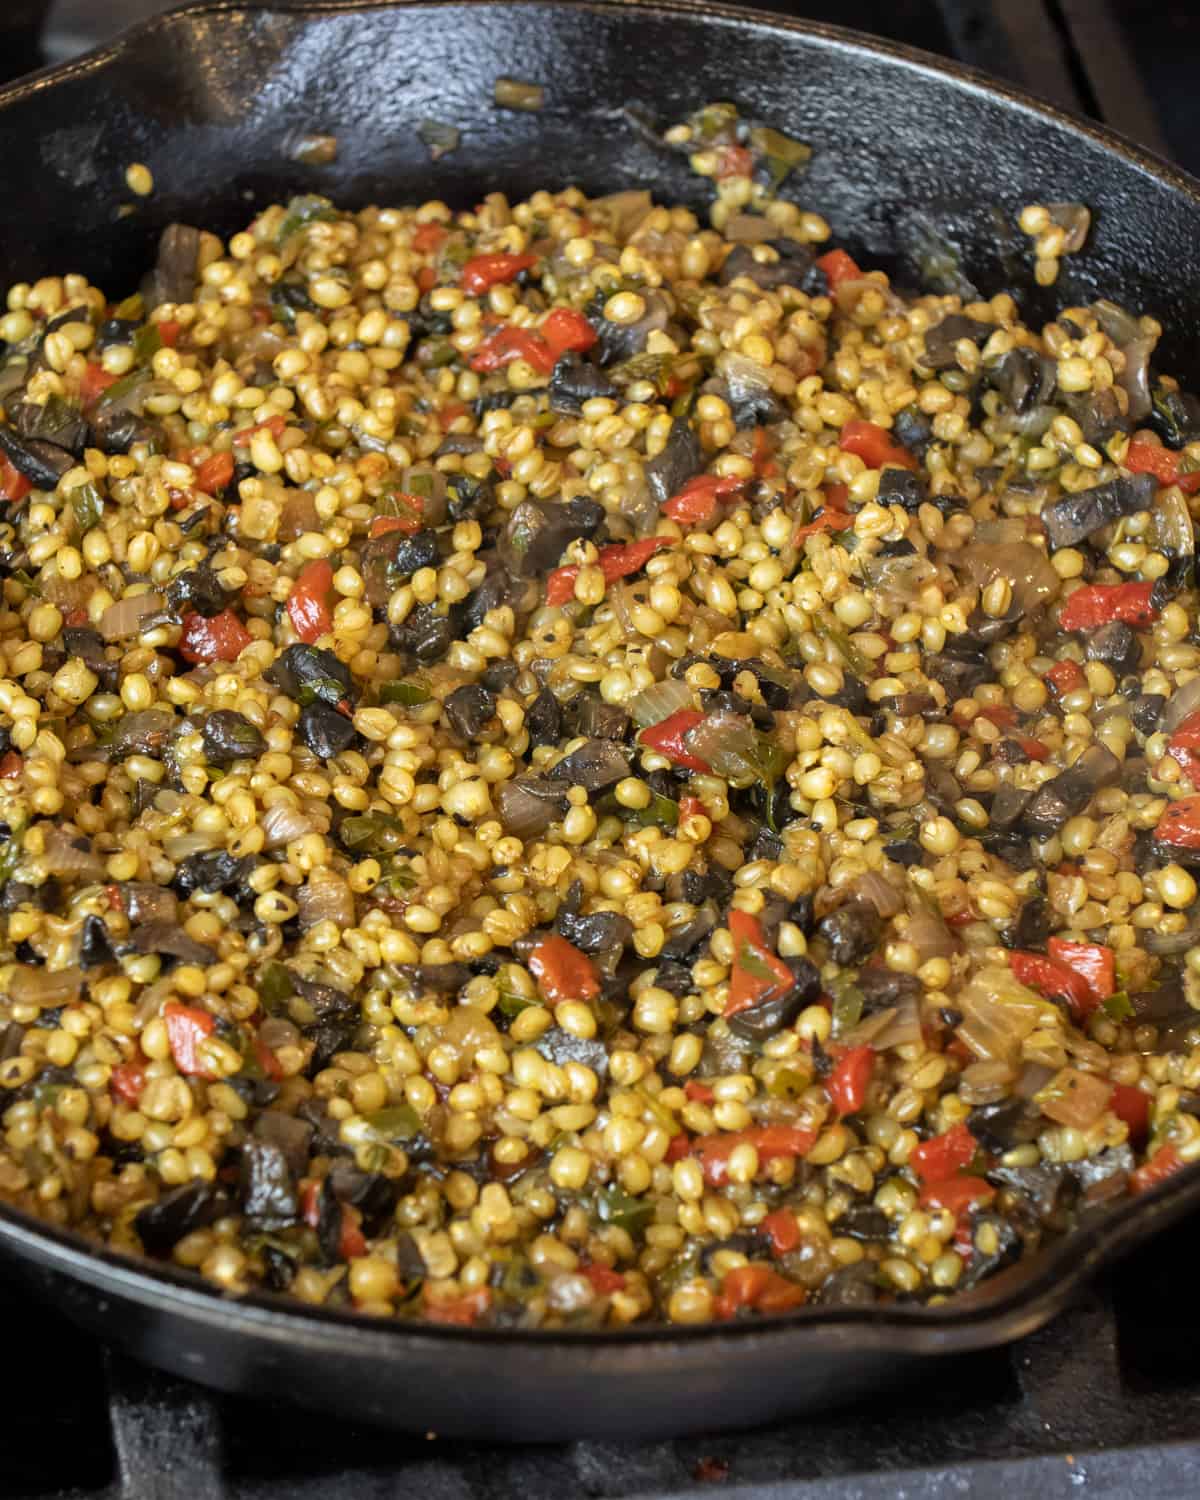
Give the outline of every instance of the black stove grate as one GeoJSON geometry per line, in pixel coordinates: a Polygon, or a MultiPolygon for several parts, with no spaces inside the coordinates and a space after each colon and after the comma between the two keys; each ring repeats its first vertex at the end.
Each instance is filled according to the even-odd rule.
{"type": "Polygon", "coordinates": [[[1200,1317],[1192,1297],[1195,1220],[1149,1246],[1105,1277],[1086,1299],[1052,1325],[1012,1347],[943,1361],[898,1392],[871,1394],[858,1406],[742,1434],[721,1434],[716,1410],[711,1435],[658,1443],[497,1447],[398,1434],[300,1413],[285,1405],[216,1395],[113,1355],[102,1357],[93,1341],[9,1292],[0,1298],[0,1325],[7,1329],[19,1376],[6,1390],[6,1437],[0,1443],[0,1495],[30,1500],[391,1500],[403,1494],[426,1500],[648,1500],[945,1500],[952,1495],[988,1500],[1194,1496],[1200,1489],[1200,1369],[1195,1356],[1200,1317]]]}
{"type": "MultiPolygon", "coordinates": [[[[1096,1497],[1163,1500],[1200,1494],[1200,1314],[1193,1295],[1196,1220],[1163,1237],[1105,1277],[1085,1303],[1013,1348],[945,1361],[899,1392],[874,1394],[854,1408],[743,1434],[721,1435],[715,1410],[712,1436],[656,1444],[501,1448],[398,1435],[298,1413],[286,1406],[217,1396],[103,1353],[95,1342],[15,1292],[0,1287],[0,1320],[11,1355],[0,1450],[0,1498],[39,1500],[389,1500],[402,1495],[427,1500],[685,1500],[919,1500],[1096,1497]]],[[[1028,88],[1062,107],[1094,116],[1200,173],[1200,107],[1193,75],[1200,52],[1200,5],[1184,0],[964,0],[757,0],[759,6],[858,28],[949,55],[1028,88]]],[[[36,64],[36,30],[50,9],[49,0],[0,0],[0,78],[36,64]]],[[[87,23],[75,43],[106,40],[124,0],[59,1],[54,13],[87,23]]]]}

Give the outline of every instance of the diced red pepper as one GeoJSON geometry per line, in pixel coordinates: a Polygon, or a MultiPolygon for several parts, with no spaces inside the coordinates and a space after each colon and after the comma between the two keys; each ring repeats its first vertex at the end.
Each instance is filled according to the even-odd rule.
{"type": "Polygon", "coordinates": [[[1047,746],[1040,741],[1026,736],[1016,735],[1012,737],[1029,759],[1038,762],[1045,762],[1049,757],[1049,751],[1047,746]]]}
{"type": "Polygon", "coordinates": [[[799,547],[808,536],[833,531],[842,531],[853,527],[855,519],[853,515],[834,509],[826,507],[811,521],[798,527],[792,538],[792,547],[799,547]]]}
{"type": "Polygon", "coordinates": [[[428,221],[419,226],[412,237],[411,244],[412,249],[421,254],[426,254],[437,249],[446,237],[448,232],[446,228],[442,223],[435,221],[428,221]]]}
{"type": "MultiPolygon", "coordinates": [[[[599,549],[597,562],[602,571],[606,586],[640,570],[655,552],[671,545],[670,539],[663,537],[652,537],[626,544],[612,544],[599,549]]],[[[564,604],[573,597],[576,577],[580,574],[578,565],[567,565],[554,570],[548,577],[546,603],[552,606],[564,604]]]]}
{"type": "Polygon", "coordinates": [[[758,1226],[759,1232],[768,1240],[773,1254],[777,1256],[788,1253],[799,1246],[801,1237],[798,1222],[794,1213],[787,1208],[780,1208],[765,1217],[758,1226]]]}
{"type": "Polygon", "coordinates": [[[492,1292],[486,1288],[481,1288],[451,1300],[433,1301],[426,1295],[424,1307],[425,1317],[429,1322],[461,1326],[471,1326],[490,1309],[492,1292]]]}
{"type": "Polygon", "coordinates": [[[254,1043],[255,1057],[264,1074],[270,1079],[276,1082],[282,1080],[284,1075],[282,1067],[274,1051],[260,1039],[255,1036],[254,1043]]]}
{"type": "Polygon", "coordinates": [[[598,342],[598,335],[590,322],[581,312],[565,307],[559,307],[552,310],[543,321],[538,331],[556,361],[567,351],[586,352],[598,342]]]}
{"type": "MultiPolygon", "coordinates": [[[[366,1241],[361,1230],[358,1212],[348,1205],[341,1204],[341,1222],[339,1238],[339,1257],[344,1260],[364,1255],[367,1249],[366,1241]]],[[[302,1184],[301,1199],[301,1218],[312,1228],[317,1228],[320,1221],[320,1202],[322,1183],[311,1179],[302,1184]]]]}
{"type": "Polygon", "coordinates": [[[723,180],[734,177],[747,177],[753,172],[754,160],[753,155],[746,147],[736,144],[728,144],[719,150],[715,174],[716,180],[723,180]]]}
{"type": "Polygon", "coordinates": [[[311,644],[332,630],[334,622],[329,600],[333,589],[333,571],[328,559],[317,559],[307,563],[296,578],[287,600],[286,609],[294,631],[302,641],[311,644]]]}
{"type": "Polygon", "coordinates": [[[927,1184],[922,1188],[919,1199],[921,1207],[947,1209],[957,1215],[975,1205],[990,1201],[995,1195],[995,1190],[985,1179],[975,1176],[965,1175],[927,1184]]]}
{"type": "Polygon", "coordinates": [[[439,421],[444,431],[448,429],[460,418],[469,414],[469,408],[463,402],[451,402],[439,412],[439,421]]]}
{"type": "Polygon", "coordinates": [[[1094,997],[1087,979],[1066,963],[1049,955],[1012,950],[1009,955],[1009,966],[1016,979],[1048,998],[1065,997],[1069,1003],[1073,1013],[1077,1018],[1087,1015],[1098,1002],[1094,997]]]}
{"type": "Polygon", "coordinates": [[[680,817],[707,816],[707,810],[702,799],[693,795],[685,795],[680,798],[679,805],[680,817]]]}
{"type": "Polygon", "coordinates": [[[1177,727],[1167,745],[1167,752],[1179,765],[1183,774],[1195,783],[1200,784],[1200,733],[1200,709],[1187,716],[1177,727]]]}
{"type": "Polygon", "coordinates": [[[9,750],[0,759],[0,779],[13,779],[19,777],[23,768],[23,761],[20,753],[14,750],[9,750]]]}
{"type": "Polygon", "coordinates": [[[817,1139],[815,1131],[792,1126],[772,1125],[752,1128],[743,1131],[696,1137],[692,1142],[690,1152],[699,1158],[705,1178],[713,1186],[722,1186],[727,1179],[728,1161],[735,1148],[742,1144],[751,1144],[756,1148],[761,1166],[775,1159],[804,1157],[817,1139]]]}
{"type": "Polygon", "coordinates": [[[253,638],[232,610],[227,609],[210,618],[197,614],[188,614],[183,617],[180,650],[185,659],[192,663],[235,660],[253,638]]]}
{"type": "Polygon", "coordinates": [[[626,1276],[607,1266],[593,1261],[580,1267],[582,1273],[590,1282],[599,1295],[607,1295],[623,1290],[626,1284],[626,1276]]]}
{"type": "Polygon", "coordinates": [[[483,341],[470,360],[470,368],[476,372],[485,373],[497,370],[522,358],[539,373],[547,374],[552,372],[557,357],[540,335],[532,330],[504,325],[483,341]]]}
{"type": "Polygon", "coordinates": [[[687,1099],[707,1105],[711,1105],[714,1101],[715,1097],[712,1087],[694,1079],[689,1079],[685,1085],[684,1091],[687,1099]]]}
{"type": "Polygon", "coordinates": [[[746,482],[742,477],[702,474],[695,477],[662,505],[663,513],[683,526],[705,526],[715,517],[719,500],[741,489],[746,482]]]}
{"type": "Polygon", "coordinates": [[[978,1149],[977,1142],[964,1122],[960,1122],[947,1131],[916,1146],[909,1155],[909,1164],[925,1184],[938,1183],[953,1177],[972,1162],[978,1149]]]}
{"type": "Polygon", "coordinates": [[[400,532],[410,536],[420,529],[420,524],[407,517],[395,516],[380,516],[373,519],[370,524],[369,531],[369,537],[373,540],[389,534],[400,532]]]}
{"type": "Polygon", "coordinates": [[[225,489],[232,480],[235,470],[235,461],[231,452],[217,452],[202,463],[195,471],[195,487],[206,495],[215,496],[225,489]]]}
{"type": "Polygon", "coordinates": [[[1075,942],[1052,936],[1047,943],[1048,955],[1070,969],[1084,981],[1090,993],[1090,1000],[1085,1013],[1089,1013],[1115,992],[1115,956],[1113,948],[1103,945],[1075,942]]]}
{"type": "Polygon", "coordinates": [[[1080,664],[1070,659],[1065,659],[1057,662],[1045,673],[1045,678],[1055,695],[1060,698],[1086,685],[1086,677],[1080,664]]]}
{"type": "Polygon", "coordinates": [[[730,976],[728,997],[724,1013],[727,1018],[785,993],[795,986],[795,977],[786,963],[772,951],[766,940],[761,923],[751,913],[735,908],[729,912],[728,925],[734,941],[734,957],[730,976]]]}
{"type": "Polygon", "coordinates": [[[10,503],[17,503],[30,493],[33,487],[31,482],[15,468],[5,455],[0,455],[0,499],[10,503]]]}
{"type": "Polygon", "coordinates": [[[1114,1084],[1108,1107],[1128,1126],[1130,1139],[1135,1146],[1141,1146],[1149,1138],[1150,1098],[1145,1092],[1132,1085],[1114,1084]]]}
{"type": "Polygon", "coordinates": [[[1123,466],[1133,473],[1151,473],[1161,487],[1176,484],[1188,495],[1200,489],[1200,470],[1180,473],[1180,465],[1183,455],[1159,445],[1143,440],[1134,440],[1129,444],[1123,466]]]}
{"type": "Polygon", "coordinates": [[[1149,1190],[1181,1170],[1185,1165],[1174,1146],[1168,1143],[1161,1146],[1149,1160],[1131,1174],[1129,1187],[1130,1193],[1139,1194],[1149,1190]]]}
{"type": "Polygon", "coordinates": [[[424,293],[431,291],[438,283],[438,274],[434,267],[426,265],[418,270],[416,279],[419,290],[424,293]]]}
{"type": "Polygon", "coordinates": [[[642,730],[638,741],[645,747],[665,756],[676,764],[703,774],[711,774],[711,767],[688,750],[685,741],[686,735],[705,719],[705,715],[694,709],[680,709],[655,725],[642,730]]]}
{"type": "Polygon", "coordinates": [[[986,720],[1002,730],[1007,730],[1012,728],[1016,725],[1018,717],[1016,710],[1010,705],[989,704],[982,707],[975,717],[986,720]]]}
{"type": "Polygon", "coordinates": [[[730,1269],[723,1279],[721,1289],[714,1303],[714,1315],[719,1320],[729,1320],[742,1308],[753,1309],[763,1312],[781,1312],[802,1306],[808,1298],[805,1288],[787,1279],[769,1267],[757,1264],[750,1264],[730,1269]]]}
{"type": "Polygon", "coordinates": [[[899,466],[911,469],[917,468],[917,462],[913,455],[893,440],[889,431],[874,423],[860,419],[851,419],[842,428],[839,443],[842,450],[859,456],[869,469],[879,469],[887,465],[899,466]]]}
{"type": "Polygon", "coordinates": [[[511,282],[522,272],[536,265],[537,257],[531,254],[496,253],[476,256],[466,262],[462,269],[461,280],[462,287],[469,295],[480,296],[494,286],[511,282]]]}
{"type": "Polygon", "coordinates": [[[86,365],[83,377],[80,382],[80,400],[84,407],[91,407],[103,392],[117,380],[117,376],[106,371],[99,361],[89,361],[86,365]]]}
{"type": "Polygon", "coordinates": [[[1136,626],[1147,626],[1155,620],[1160,612],[1151,606],[1152,582],[1147,581],[1110,585],[1096,584],[1083,586],[1072,593],[1059,612],[1058,624],[1065,631],[1086,631],[1114,621],[1120,621],[1136,626]]]}
{"type": "Polygon", "coordinates": [[[140,1063],[131,1062],[114,1065],[110,1072],[110,1086],[113,1092],[130,1105],[136,1105],[145,1082],[144,1066],[140,1063]]]}
{"type": "Polygon", "coordinates": [[[1188,849],[1200,848],[1200,795],[1193,795],[1174,802],[1164,811],[1155,829],[1155,836],[1162,843],[1188,849]]]}
{"type": "Polygon", "coordinates": [[[169,348],[174,348],[177,343],[182,331],[182,324],[177,320],[170,319],[158,322],[154,325],[161,340],[162,345],[169,348]]]}
{"type": "Polygon", "coordinates": [[[190,1076],[213,1077],[199,1060],[198,1049],[203,1040],[214,1032],[216,1020],[209,1012],[170,1001],[162,1009],[170,1051],[179,1071],[190,1076]]]}
{"type": "Polygon", "coordinates": [[[550,934],[535,946],[529,956],[528,965],[535,978],[544,997],[553,1005],[563,1001],[590,1001],[600,994],[600,985],[592,960],[559,934],[550,934]]]}
{"type": "Polygon", "coordinates": [[[844,281],[861,279],[863,271],[848,253],[840,249],[834,249],[817,258],[816,265],[825,274],[830,290],[834,291],[844,281]]]}
{"type": "Polygon", "coordinates": [[[238,432],[232,438],[233,446],[244,446],[249,444],[256,433],[267,432],[277,440],[281,437],[287,425],[286,418],[283,414],[276,414],[260,422],[238,432]]]}
{"type": "Polygon", "coordinates": [[[667,1164],[671,1164],[691,1154],[692,1141],[690,1136],[684,1131],[680,1131],[671,1137],[663,1159],[667,1164]]]}
{"type": "Polygon", "coordinates": [[[851,1048],[844,1052],[829,1075],[825,1086],[835,1110],[839,1117],[855,1114],[863,1108],[873,1071],[875,1052],[869,1045],[851,1048]]]}

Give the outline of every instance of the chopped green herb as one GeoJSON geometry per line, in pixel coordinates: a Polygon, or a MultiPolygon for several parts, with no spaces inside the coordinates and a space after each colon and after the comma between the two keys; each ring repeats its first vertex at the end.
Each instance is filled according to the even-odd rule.
{"type": "Polygon", "coordinates": [[[365,1114],[364,1119],[376,1136],[384,1141],[393,1143],[411,1140],[421,1132],[421,1121],[413,1107],[406,1102],[365,1114]]]}
{"type": "Polygon", "coordinates": [[[382,704],[397,703],[406,706],[417,706],[432,701],[433,695],[428,689],[419,684],[406,681],[398,681],[384,684],[380,690],[379,698],[382,704]]]}
{"type": "Polygon", "coordinates": [[[653,1203],[647,1200],[633,1197],[614,1183],[598,1192],[596,1198],[596,1210],[601,1222],[614,1225],[633,1235],[641,1233],[653,1219],[654,1210],[653,1203]]]}
{"type": "Polygon", "coordinates": [[[80,538],[87,532],[101,523],[104,511],[104,501],[95,484],[90,481],[71,490],[70,500],[77,534],[80,538]]]}
{"type": "Polygon", "coordinates": [[[314,222],[331,221],[337,218],[337,213],[328,199],[315,195],[300,195],[291,199],[284,219],[276,236],[276,247],[281,247],[295,234],[314,222]]]}
{"type": "Polygon", "coordinates": [[[1102,1008],[1107,1016],[1112,1020],[1118,1022],[1131,1018],[1135,1015],[1135,1010],[1130,996],[1124,991],[1118,991],[1102,1001],[1102,1008]]]}

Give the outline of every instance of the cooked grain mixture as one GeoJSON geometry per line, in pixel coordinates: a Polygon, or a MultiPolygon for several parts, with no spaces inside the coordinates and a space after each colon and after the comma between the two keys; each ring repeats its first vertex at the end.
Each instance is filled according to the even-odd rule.
{"type": "Polygon", "coordinates": [[[710,226],[639,191],[591,201],[578,191],[346,213],[313,196],[268,208],[229,242],[173,225],[140,292],[117,303],[77,274],[11,287],[0,325],[1,556],[0,1191],[7,1202],[115,1248],[172,1261],[234,1294],[260,1288],[381,1316],[518,1327],[694,1323],[824,1303],[943,1299],[1200,1157],[1200,686],[1191,495],[1200,488],[1200,405],[1149,368],[1159,327],[1102,301],[1031,330],[1011,298],[901,290],[830,243],[823,220],[773,195],[805,151],[719,106],[667,134],[717,186],[710,226]]]}

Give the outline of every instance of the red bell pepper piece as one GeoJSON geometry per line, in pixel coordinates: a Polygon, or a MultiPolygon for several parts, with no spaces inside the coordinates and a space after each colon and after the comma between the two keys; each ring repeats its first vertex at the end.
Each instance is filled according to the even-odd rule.
{"type": "Polygon", "coordinates": [[[552,310],[543,321],[538,332],[556,360],[568,351],[585,352],[593,347],[598,341],[598,334],[585,316],[576,310],[564,307],[559,307],[552,310]]]}
{"type": "Polygon", "coordinates": [[[692,795],[681,796],[679,803],[680,817],[689,817],[702,815],[707,816],[707,811],[703,800],[699,797],[692,795]]]}
{"type": "Polygon", "coordinates": [[[480,296],[494,286],[511,282],[523,271],[530,269],[536,264],[537,257],[531,254],[516,254],[496,253],[476,256],[466,262],[461,272],[461,285],[470,296],[480,296]]]}
{"type": "Polygon", "coordinates": [[[1200,795],[1193,795],[1174,802],[1164,811],[1155,829],[1155,836],[1162,843],[1188,849],[1200,848],[1200,795]]]}
{"type": "Polygon", "coordinates": [[[1159,1147],[1151,1158],[1131,1174],[1129,1187],[1130,1193],[1139,1194],[1149,1190],[1181,1170],[1186,1165],[1180,1157],[1175,1147],[1168,1143],[1159,1147]]]}
{"type": "Polygon", "coordinates": [[[169,348],[174,348],[177,343],[182,331],[182,324],[177,320],[170,319],[157,322],[154,326],[157,330],[162,345],[169,348]]]}
{"type": "Polygon", "coordinates": [[[145,1082],[144,1065],[134,1062],[114,1065],[110,1072],[110,1086],[113,1092],[126,1102],[136,1106],[145,1082]]]}
{"type": "Polygon", "coordinates": [[[21,754],[14,750],[9,750],[0,759],[0,779],[14,779],[20,776],[23,768],[23,762],[21,754]]]}
{"type": "Polygon", "coordinates": [[[1178,725],[1167,746],[1167,752],[1179,765],[1183,774],[1195,783],[1200,785],[1200,714],[1200,709],[1188,716],[1178,725]]]}
{"type": "Polygon", "coordinates": [[[261,432],[268,432],[277,440],[281,437],[287,425],[286,418],[283,414],[278,413],[256,424],[237,432],[232,439],[234,446],[244,446],[249,444],[254,434],[261,432]]]}
{"type": "Polygon", "coordinates": [[[1034,761],[1043,762],[1049,758],[1049,748],[1040,741],[1027,736],[1016,735],[1012,737],[1029,759],[1034,761]]]}
{"type": "Polygon", "coordinates": [[[210,496],[215,496],[225,489],[233,479],[235,468],[235,461],[231,452],[217,452],[202,463],[195,471],[195,485],[197,489],[210,496]]]}
{"type": "Polygon", "coordinates": [[[723,1279],[721,1289],[714,1303],[715,1318],[727,1321],[743,1308],[754,1309],[765,1313],[786,1311],[803,1305],[808,1297],[805,1288],[787,1279],[769,1267],[757,1264],[750,1264],[729,1270],[723,1279]]]}
{"type": "Polygon", "coordinates": [[[232,610],[227,609],[210,618],[197,614],[188,614],[183,617],[180,650],[185,659],[193,663],[236,660],[253,638],[232,610]]]}
{"type": "Polygon", "coordinates": [[[100,361],[90,361],[86,364],[83,377],[80,382],[80,400],[84,407],[91,407],[103,392],[117,380],[117,376],[106,371],[100,361]]]}
{"type": "MultiPolygon", "coordinates": [[[[339,1257],[344,1260],[364,1255],[367,1249],[366,1241],[361,1231],[358,1211],[341,1203],[341,1222],[339,1238],[339,1257]]],[[[320,1220],[320,1199],[322,1186],[319,1181],[309,1180],[302,1186],[301,1201],[301,1216],[310,1227],[317,1228],[320,1220]]]]}
{"type": "Polygon", "coordinates": [[[1200,489],[1200,470],[1180,472],[1181,454],[1154,443],[1143,440],[1134,440],[1129,444],[1123,466],[1133,473],[1151,473],[1161,487],[1176,484],[1188,495],[1200,489]]]}
{"type": "Polygon", "coordinates": [[[553,1005],[563,1001],[590,1001],[600,994],[600,986],[595,968],[590,958],[558,934],[551,934],[539,942],[529,955],[528,965],[535,978],[544,997],[553,1005]]]}
{"type": "Polygon", "coordinates": [[[264,1074],[270,1079],[277,1082],[282,1080],[284,1073],[275,1052],[256,1036],[254,1042],[254,1050],[256,1059],[264,1074]]]}
{"type": "Polygon", "coordinates": [[[1091,630],[1113,621],[1121,621],[1137,626],[1147,626],[1157,618],[1158,612],[1150,603],[1154,583],[1148,581],[1111,585],[1086,585],[1073,592],[1060,610],[1058,620],[1061,629],[1068,631],[1091,630]]]}
{"type": "Polygon", "coordinates": [[[203,1040],[213,1032],[217,1021],[209,1012],[169,1001],[162,1011],[172,1056],[179,1071],[190,1076],[213,1077],[199,1060],[198,1049],[203,1040]]]}
{"type": "Polygon", "coordinates": [[[995,1196],[995,1189],[981,1177],[967,1175],[949,1178],[941,1181],[927,1184],[922,1188],[919,1199],[921,1207],[947,1209],[957,1215],[975,1205],[989,1201],[995,1196]]]}
{"type": "Polygon", "coordinates": [[[608,1295],[624,1289],[626,1282],[626,1276],[603,1264],[591,1262],[580,1267],[582,1273],[590,1282],[599,1295],[608,1295]]]}
{"type": "Polygon", "coordinates": [[[302,641],[311,644],[333,629],[333,617],[330,607],[330,598],[333,588],[333,573],[331,564],[324,558],[306,563],[298,575],[289,594],[286,607],[294,632],[302,641]]]}
{"type": "Polygon", "coordinates": [[[438,274],[433,266],[428,265],[422,267],[418,270],[416,279],[419,290],[423,293],[431,291],[438,284],[438,274]]]}
{"type": "Polygon", "coordinates": [[[1145,1092],[1134,1086],[1114,1084],[1108,1107],[1128,1126],[1131,1142],[1136,1146],[1142,1146],[1149,1137],[1150,1110],[1150,1098],[1145,1092]]]}
{"type": "Polygon", "coordinates": [[[734,177],[747,177],[753,172],[754,160],[753,155],[746,147],[736,144],[730,144],[720,148],[715,174],[716,180],[723,180],[734,177]]]}
{"type": "Polygon", "coordinates": [[[10,503],[16,503],[23,499],[33,488],[32,483],[16,469],[6,456],[0,454],[0,499],[10,503]]]}
{"type": "Polygon", "coordinates": [[[1098,1002],[1094,997],[1087,979],[1066,963],[1049,955],[1012,950],[1009,955],[1009,968],[1016,978],[1047,998],[1062,997],[1067,999],[1075,1016],[1079,1018],[1088,1014],[1098,1002]]]}
{"type": "Polygon", "coordinates": [[[412,236],[411,248],[420,254],[426,254],[436,250],[449,233],[444,225],[436,221],[429,221],[420,225],[412,236]]]}
{"type": "Polygon", "coordinates": [[[368,536],[373,540],[389,534],[399,532],[410,536],[420,529],[420,524],[407,517],[397,516],[380,516],[373,519],[370,524],[368,536]]]}
{"type": "Polygon", "coordinates": [[[689,709],[680,709],[655,725],[642,730],[638,741],[645,747],[664,755],[676,764],[703,774],[711,774],[711,767],[688,750],[685,741],[687,734],[703,721],[705,716],[700,711],[689,709]]]}
{"type": "Polygon", "coordinates": [[[955,1176],[973,1160],[978,1149],[976,1140],[964,1123],[959,1122],[949,1130],[916,1146],[910,1154],[909,1164],[925,1184],[942,1182],[955,1176]]]}
{"type": "Polygon", "coordinates": [[[460,1326],[471,1326],[490,1309],[492,1292],[486,1288],[481,1288],[453,1299],[438,1301],[431,1301],[426,1290],[424,1309],[426,1319],[430,1322],[460,1326]]]}
{"type": "MultiPolygon", "coordinates": [[[[606,586],[640,570],[655,552],[671,545],[670,539],[663,537],[652,537],[626,544],[612,544],[599,549],[597,562],[602,571],[606,586]]],[[[553,571],[548,577],[546,603],[552,606],[562,605],[573,597],[576,578],[579,573],[579,565],[566,565],[553,571]]]]}
{"type": "Polygon", "coordinates": [[[736,1147],[742,1144],[755,1145],[761,1165],[780,1158],[804,1157],[815,1142],[817,1132],[792,1126],[773,1125],[751,1128],[744,1131],[697,1137],[692,1141],[690,1151],[699,1158],[705,1178],[713,1186],[721,1186],[726,1182],[729,1158],[736,1147]]]}
{"type": "Polygon", "coordinates": [[[758,1226],[759,1232],[768,1240],[773,1254],[779,1256],[790,1252],[799,1245],[801,1237],[798,1223],[795,1214],[786,1208],[780,1208],[765,1217],[758,1226]]]}
{"type": "Polygon", "coordinates": [[[839,1117],[855,1114],[863,1108],[872,1075],[875,1055],[873,1047],[867,1046],[858,1046],[845,1051],[831,1072],[825,1085],[835,1110],[839,1117]]]}
{"type": "Polygon", "coordinates": [[[729,992],[724,1015],[730,1017],[785,993],[795,985],[795,978],[787,964],[773,952],[767,943],[760,922],[751,913],[735,908],[729,912],[728,925],[734,941],[734,955],[729,984],[729,992]]]}
{"type": "Polygon", "coordinates": [[[853,527],[855,519],[853,515],[827,507],[820,511],[812,521],[797,528],[792,539],[792,547],[799,547],[808,536],[833,531],[842,531],[853,527]]]}
{"type": "Polygon", "coordinates": [[[470,359],[470,368],[476,372],[485,373],[495,371],[522,358],[537,372],[547,374],[553,370],[556,358],[548,344],[533,330],[506,325],[498,329],[483,342],[470,359]]]}
{"type": "Polygon", "coordinates": [[[1085,982],[1090,998],[1086,1014],[1090,1012],[1115,992],[1115,955],[1112,948],[1102,945],[1075,942],[1052,936],[1047,943],[1048,955],[1070,969],[1085,982]]]}
{"type": "Polygon", "coordinates": [[[1050,685],[1053,692],[1060,698],[1086,685],[1086,678],[1081,665],[1070,659],[1065,659],[1055,663],[1045,674],[1045,679],[1050,685]]]}
{"type": "Polygon", "coordinates": [[[714,1101],[715,1097],[712,1087],[694,1079],[689,1079],[685,1085],[684,1091],[687,1099],[707,1105],[711,1105],[714,1101]]]}
{"type": "Polygon", "coordinates": [[[816,259],[816,266],[825,274],[830,290],[834,292],[843,281],[862,279],[863,271],[848,253],[840,249],[832,249],[816,259]]]}
{"type": "Polygon", "coordinates": [[[663,504],[663,513],[683,526],[705,526],[715,517],[719,499],[736,492],[746,483],[741,477],[702,474],[695,477],[663,504]]]}
{"type": "Polygon", "coordinates": [[[671,1164],[691,1154],[692,1144],[691,1138],[685,1131],[680,1131],[671,1137],[663,1159],[667,1164],[671,1164]]]}
{"type": "Polygon", "coordinates": [[[899,466],[914,470],[918,465],[913,455],[893,440],[889,431],[874,423],[860,419],[851,419],[842,428],[839,443],[842,450],[859,456],[869,469],[879,469],[887,465],[899,466]]]}

